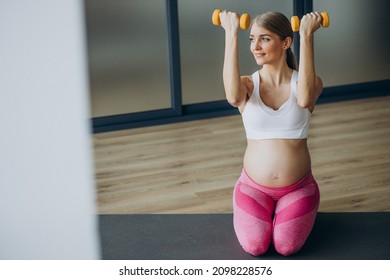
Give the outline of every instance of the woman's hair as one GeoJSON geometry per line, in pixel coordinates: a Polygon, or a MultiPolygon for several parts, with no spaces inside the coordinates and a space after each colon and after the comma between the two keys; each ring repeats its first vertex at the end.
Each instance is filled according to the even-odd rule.
{"type": "MultiPolygon", "coordinates": [[[[277,12],[267,12],[260,15],[256,16],[252,22],[252,25],[256,24],[265,28],[276,34],[284,41],[288,36],[293,40],[294,36],[290,21],[288,19],[284,14],[277,12]]],[[[288,66],[292,69],[297,70],[297,66],[295,56],[291,49],[292,48],[288,48],[286,52],[286,59],[288,66]]]]}

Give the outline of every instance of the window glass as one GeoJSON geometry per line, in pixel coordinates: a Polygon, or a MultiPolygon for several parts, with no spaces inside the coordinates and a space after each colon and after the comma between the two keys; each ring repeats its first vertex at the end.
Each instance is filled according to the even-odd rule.
{"type": "Polygon", "coordinates": [[[322,79],[325,86],[331,86],[360,83],[364,82],[390,79],[390,52],[388,51],[389,35],[390,27],[388,17],[388,12],[390,9],[390,1],[386,0],[342,0],[344,1],[332,0],[323,1],[317,0],[313,0],[313,9],[317,11],[328,11],[330,18],[330,26],[326,29],[321,29],[316,32],[315,39],[315,57],[317,73],[322,79]]]}
{"type": "Polygon", "coordinates": [[[164,0],[117,0],[113,1],[103,0],[86,0],[85,4],[88,53],[89,57],[89,66],[92,112],[93,117],[113,115],[167,108],[171,108],[170,97],[168,54],[168,46],[166,4],[164,0]]]}

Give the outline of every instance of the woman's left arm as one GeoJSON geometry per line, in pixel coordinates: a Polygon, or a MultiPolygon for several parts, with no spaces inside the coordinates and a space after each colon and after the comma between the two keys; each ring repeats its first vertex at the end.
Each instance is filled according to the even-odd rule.
{"type": "Polygon", "coordinates": [[[314,12],[303,16],[300,29],[300,50],[299,69],[297,87],[297,94],[298,104],[300,107],[307,108],[311,111],[313,111],[316,102],[321,93],[323,86],[321,79],[315,74],[314,55],[314,33],[320,26],[322,18],[319,12],[314,12]]]}

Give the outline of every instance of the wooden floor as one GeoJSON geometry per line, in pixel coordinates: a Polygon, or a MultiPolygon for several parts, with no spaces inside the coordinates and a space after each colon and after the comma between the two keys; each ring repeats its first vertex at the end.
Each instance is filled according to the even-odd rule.
{"type": "MultiPolygon", "coordinates": [[[[98,208],[99,214],[174,213],[232,213],[232,189],[242,169],[242,161],[246,140],[240,116],[234,116],[121,131],[93,135],[94,147],[98,208]]],[[[390,211],[390,96],[318,105],[314,111],[308,143],[311,152],[313,173],[320,187],[321,195],[320,211],[327,212],[366,211],[390,211]]]]}

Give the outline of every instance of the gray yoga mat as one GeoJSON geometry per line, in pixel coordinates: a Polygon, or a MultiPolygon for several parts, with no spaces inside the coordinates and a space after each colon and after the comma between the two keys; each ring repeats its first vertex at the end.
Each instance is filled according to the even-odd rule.
{"type": "Polygon", "coordinates": [[[265,255],[255,257],[243,251],[236,238],[232,223],[232,214],[205,214],[161,215],[99,215],[102,254],[103,259],[144,260],[210,260],[214,259],[223,260],[269,259],[274,260],[296,259],[307,260],[390,260],[390,212],[350,213],[323,213],[319,212],[314,227],[304,247],[297,253],[288,257],[281,256],[271,247],[265,255]]]}

